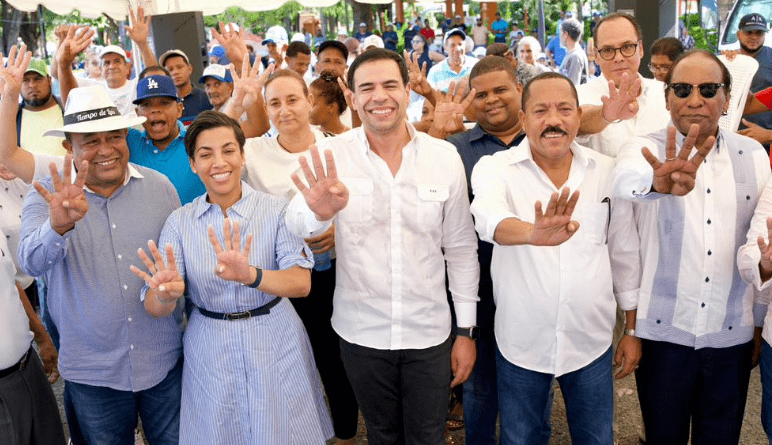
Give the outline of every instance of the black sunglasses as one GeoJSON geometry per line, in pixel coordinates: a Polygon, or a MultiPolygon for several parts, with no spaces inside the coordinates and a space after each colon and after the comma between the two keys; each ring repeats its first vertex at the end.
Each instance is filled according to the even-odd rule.
{"type": "Polygon", "coordinates": [[[667,86],[672,89],[675,96],[679,98],[687,98],[692,92],[694,86],[698,87],[701,96],[708,99],[715,97],[719,89],[725,86],[723,83],[704,83],[696,85],[685,83],[674,83],[667,86]]]}

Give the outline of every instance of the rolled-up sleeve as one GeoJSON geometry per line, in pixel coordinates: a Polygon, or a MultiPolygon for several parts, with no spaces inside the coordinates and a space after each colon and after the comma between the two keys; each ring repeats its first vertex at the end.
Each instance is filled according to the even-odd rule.
{"type": "Polygon", "coordinates": [[[658,153],[657,147],[655,142],[646,138],[636,138],[623,145],[616,160],[616,166],[613,173],[613,192],[614,196],[625,199],[650,199],[660,196],[656,193],[650,194],[653,178],[653,171],[651,166],[643,156],[641,149],[646,146],[653,153],[658,153]]]}
{"type": "Polygon", "coordinates": [[[636,309],[638,305],[638,298],[641,278],[640,241],[633,215],[633,206],[631,202],[625,199],[615,198],[612,202],[612,211],[610,217],[608,243],[614,293],[619,306],[624,311],[636,309]]]}
{"type": "Polygon", "coordinates": [[[474,216],[475,222],[475,228],[481,240],[494,243],[494,237],[497,226],[506,218],[519,218],[512,210],[507,200],[506,182],[499,176],[500,168],[496,166],[494,158],[490,156],[482,157],[473,169],[471,182],[474,195],[474,199],[471,205],[471,212],[474,216]]]}

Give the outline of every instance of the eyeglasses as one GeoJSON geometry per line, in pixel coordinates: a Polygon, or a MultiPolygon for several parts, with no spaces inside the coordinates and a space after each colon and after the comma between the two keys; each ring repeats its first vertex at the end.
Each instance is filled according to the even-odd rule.
{"type": "Polygon", "coordinates": [[[598,53],[602,59],[607,60],[612,60],[616,55],[617,50],[625,57],[630,57],[634,55],[637,50],[638,44],[641,42],[639,41],[635,43],[629,43],[617,48],[611,47],[605,47],[598,50],[598,53]]]}
{"type": "Polygon", "coordinates": [[[670,70],[671,69],[672,65],[656,65],[649,63],[651,64],[648,64],[649,71],[656,74],[658,72],[666,72],[670,70]]]}
{"type": "Polygon", "coordinates": [[[709,99],[715,97],[719,89],[726,85],[722,83],[705,83],[696,85],[685,83],[674,83],[667,86],[669,87],[677,98],[686,98],[690,96],[694,86],[698,87],[700,94],[704,98],[709,99]]]}

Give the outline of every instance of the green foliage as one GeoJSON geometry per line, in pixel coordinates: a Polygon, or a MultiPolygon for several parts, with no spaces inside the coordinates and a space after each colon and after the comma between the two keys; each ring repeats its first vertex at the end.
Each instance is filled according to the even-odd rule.
{"type": "Polygon", "coordinates": [[[718,32],[715,30],[706,30],[701,27],[700,18],[698,13],[681,15],[681,20],[685,23],[688,28],[690,33],[694,39],[696,48],[714,51],[718,48],[718,32]]]}
{"type": "MultiPolygon", "coordinates": [[[[293,23],[297,23],[299,13],[304,10],[304,7],[295,1],[291,1],[284,4],[278,9],[271,11],[250,12],[237,7],[231,7],[222,13],[214,16],[208,16],[204,17],[205,26],[211,27],[217,25],[219,21],[226,23],[233,22],[255,33],[267,31],[271,26],[284,24],[285,19],[289,18],[293,23]]],[[[326,9],[336,8],[339,5],[336,5],[326,9]]]]}
{"type": "Polygon", "coordinates": [[[106,45],[106,38],[109,36],[114,44],[117,40],[118,30],[115,22],[103,15],[95,19],[85,18],[80,15],[79,11],[75,10],[71,13],[66,15],[58,15],[43,7],[43,20],[45,25],[47,41],[57,42],[56,38],[54,34],[56,27],[63,24],[77,24],[83,26],[89,26],[96,31],[98,45],[106,45]]]}

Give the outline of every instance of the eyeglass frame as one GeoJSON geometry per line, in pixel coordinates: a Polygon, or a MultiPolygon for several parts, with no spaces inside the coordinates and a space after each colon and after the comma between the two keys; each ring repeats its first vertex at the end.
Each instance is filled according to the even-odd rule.
{"type": "Polygon", "coordinates": [[[601,48],[596,51],[599,57],[605,61],[609,61],[613,60],[616,56],[618,51],[623,57],[628,58],[632,57],[637,51],[640,44],[641,44],[642,40],[638,40],[635,44],[629,43],[625,44],[620,47],[605,47],[601,48]],[[634,51],[627,55],[623,52],[623,48],[628,46],[634,46],[634,51]],[[602,56],[604,50],[613,50],[613,55],[609,58],[602,56]]]}
{"type": "Polygon", "coordinates": [[[648,68],[651,73],[656,74],[656,72],[664,71],[668,71],[672,69],[673,64],[667,65],[668,66],[662,65],[654,65],[650,63],[649,62],[648,67],[648,68]]]}
{"type": "Polygon", "coordinates": [[[674,96],[680,99],[685,99],[689,97],[694,90],[695,86],[699,92],[700,96],[706,99],[711,99],[715,98],[719,90],[726,87],[726,84],[722,83],[714,82],[706,82],[699,84],[691,84],[687,82],[675,82],[666,85],[665,91],[672,90],[674,94],[674,96]],[[689,89],[688,94],[682,97],[677,95],[673,89],[673,85],[688,85],[689,89]],[[708,96],[702,93],[702,85],[716,85],[716,92],[712,96],[708,96]]]}

